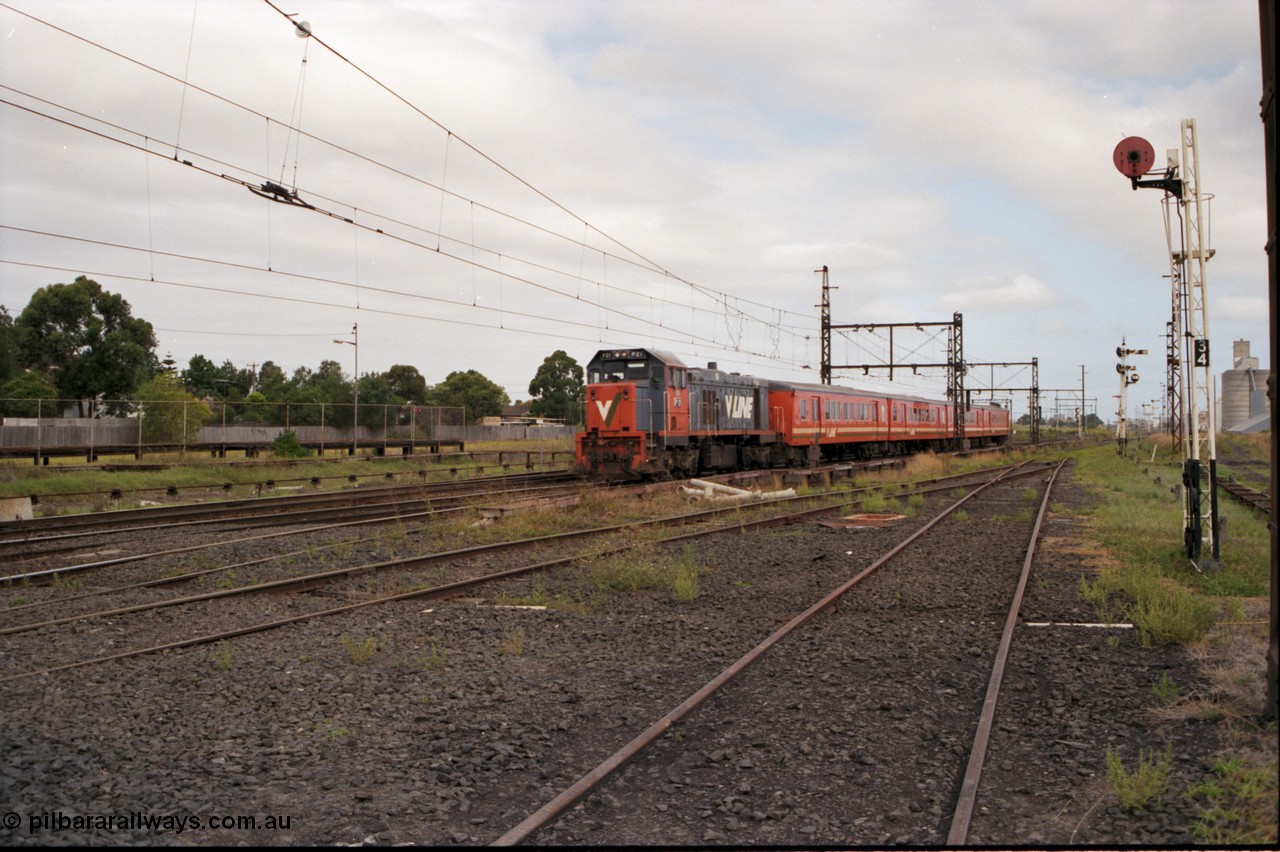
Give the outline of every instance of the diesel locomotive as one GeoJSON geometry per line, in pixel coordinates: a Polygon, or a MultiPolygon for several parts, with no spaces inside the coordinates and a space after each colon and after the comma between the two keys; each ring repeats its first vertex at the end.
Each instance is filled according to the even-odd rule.
{"type": "MultiPolygon", "coordinates": [[[[585,428],[576,436],[576,461],[583,472],[611,479],[634,479],[659,476],[690,476],[708,472],[780,466],[812,466],[820,462],[956,449],[953,407],[949,402],[835,386],[779,381],[721,371],[713,363],[704,368],[689,367],[674,354],[645,348],[599,350],[587,365],[585,428]]],[[[995,405],[970,405],[965,412],[964,436],[970,449],[1007,443],[1011,430],[1010,411],[995,405]]]]}

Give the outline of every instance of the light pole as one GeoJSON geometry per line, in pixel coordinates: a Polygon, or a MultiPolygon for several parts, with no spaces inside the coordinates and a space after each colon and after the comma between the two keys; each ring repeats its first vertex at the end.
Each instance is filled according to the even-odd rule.
{"type": "Polygon", "coordinates": [[[333,343],[352,345],[354,349],[354,378],[353,385],[354,395],[353,418],[353,434],[352,455],[358,455],[358,431],[358,407],[359,395],[358,382],[359,378],[358,361],[358,323],[353,325],[353,340],[333,339],[333,343]]]}

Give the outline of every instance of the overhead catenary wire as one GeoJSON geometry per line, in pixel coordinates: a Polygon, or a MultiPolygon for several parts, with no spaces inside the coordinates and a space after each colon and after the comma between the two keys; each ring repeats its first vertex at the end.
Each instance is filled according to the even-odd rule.
{"type": "MultiPolygon", "coordinates": [[[[446,244],[470,249],[471,259],[454,252],[438,251],[441,255],[471,265],[473,274],[481,268],[493,271],[499,282],[499,302],[501,302],[501,283],[506,279],[562,295],[563,291],[540,280],[509,274],[514,266],[528,264],[527,268],[553,275],[582,279],[584,272],[582,261],[587,251],[600,252],[602,270],[612,267],[609,258],[635,269],[660,275],[662,294],[655,296],[653,292],[638,292],[625,284],[625,276],[602,276],[595,283],[600,296],[593,302],[603,313],[603,334],[596,336],[599,341],[606,336],[615,339],[629,324],[640,323],[661,329],[666,333],[655,336],[655,340],[666,340],[678,346],[693,346],[698,352],[708,348],[733,351],[741,355],[801,369],[807,359],[802,351],[813,343],[809,329],[786,321],[787,316],[811,322],[812,317],[731,294],[716,291],[690,282],[621,243],[517,177],[522,185],[527,185],[581,223],[583,234],[580,238],[572,237],[512,213],[434,184],[379,160],[299,129],[300,118],[296,115],[284,123],[237,102],[151,67],[121,52],[112,50],[74,33],[35,18],[7,3],[0,2],[0,6],[25,16],[116,57],[181,84],[184,101],[189,90],[263,118],[267,125],[285,129],[294,140],[312,140],[401,177],[441,192],[442,205],[445,196],[466,200],[473,211],[483,210],[557,239],[577,244],[579,248],[579,269],[576,275],[568,271],[514,256],[509,253],[478,244],[474,237],[469,241],[446,237],[438,230],[435,234],[442,250],[446,244]],[[687,286],[697,297],[711,300],[711,309],[696,303],[693,298],[682,300],[668,298],[668,284],[687,286]],[[648,306],[640,315],[627,311],[621,299],[610,299],[606,290],[641,298],[648,306]],[[689,323],[687,332],[669,323],[668,306],[674,306],[678,317],[681,307],[689,311],[689,323]],[[622,254],[590,244],[588,234],[598,234],[627,253],[622,254]],[[779,344],[783,335],[792,337],[792,357],[779,356],[786,349],[779,344]],[[488,264],[476,264],[476,254],[490,252],[494,260],[488,264]],[[771,315],[761,318],[753,314],[753,307],[767,308],[771,315]],[[758,333],[748,328],[748,323],[758,322],[765,331],[758,333]],[[722,339],[715,326],[720,326],[728,339],[722,339]],[[707,322],[705,316],[706,312],[713,315],[713,321],[707,322]],[[753,340],[757,345],[750,345],[746,340],[753,340]],[[658,310],[652,308],[656,301],[658,310]]],[[[9,90],[102,124],[133,135],[137,132],[18,90],[5,86],[9,90]]],[[[96,135],[100,138],[125,144],[129,142],[50,115],[43,115],[70,127],[96,135]]],[[[224,164],[231,172],[257,177],[256,171],[209,157],[207,162],[224,164]]],[[[432,233],[425,228],[373,212],[373,216],[425,234],[432,233]]],[[[422,245],[416,240],[390,235],[370,225],[365,231],[401,239],[409,245],[430,250],[430,245],[422,245]]],[[[356,248],[356,288],[361,286],[359,231],[353,231],[356,248]]],[[[357,227],[364,227],[366,223],[356,223],[354,213],[349,221],[345,216],[322,211],[357,227]]],[[[477,150],[478,154],[508,173],[510,171],[477,150]]],[[[451,137],[458,135],[442,127],[446,134],[445,144],[449,146],[451,137]]],[[[274,272],[274,260],[269,260],[266,272],[274,272]]],[[[174,151],[185,150],[175,138],[174,151]]],[[[560,321],[561,317],[553,316],[540,319],[560,321]]],[[[197,156],[195,163],[182,163],[195,167],[200,160],[197,156]]],[[[458,143],[472,147],[459,137],[458,143]]],[[[12,107],[29,108],[9,102],[12,107]]],[[[344,56],[339,58],[355,67],[344,56]]],[[[266,215],[273,215],[269,206],[266,215]]],[[[340,205],[335,199],[326,199],[340,205]]],[[[206,258],[200,262],[212,262],[206,258]]]]}
{"type": "MultiPolygon", "coordinates": [[[[0,99],[0,103],[64,125],[70,128],[81,131],[105,140],[141,150],[146,150],[135,143],[111,135],[33,108],[29,106],[5,99],[0,99]]],[[[118,132],[142,138],[142,134],[124,126],[95,117],[4,84],[0,84],[0,89],[4,89],[79,117],[102,125],[118,132]]],[[[261,178],[265,176],[212,156],[195,153],[193,149],[187,148],[194,160],[202,160],[235,171],[241,171],[255,178],[261,178]]],[[[430,246],[385,232],[387,231],[370,226],[366,229],[376,231],[382,235],[397,239],[428,251],[435,251],[440,254],[462,262],[469,262],[466,258],[443,251],[434,249],[430,246]]],[[[248,186],[247,182],[229,175],[218,173],[197,164],[192,160],[183,159],[180,164],[248,186]]],[[[518,258],[508,257],[508,259],[520,263],[527,263],[533,268],[568,276],[569,272],[555,269],[518,258]]],[[[380,219],[429,234],[433,232],[388,216],[379,216],[380,219]]],[[[562,239],[568,239],[563,236],[547,230],[535,224],[517,218],[517,221],[562,239]]],[[[354,225],[353,221],[342,215],[323,210],[318,212],[328,216],[342,220],[354,225]]],[[[344,206],[345,202],[323,196],[313,195],[316,200],[322,200],[338,206],[344,206]]],[[[631,263],[627,259],[602,251],[602,264],[612,257],[625,263],[631,263]]],[[[481,208],[505,215],[493,208],[470,199],[465,199],[481,208]]],[[[447,239],[451,242],[466,246],[466,242],[436,234],[441,240],[447,239]]],[[[517,279],[536,287],[545,286],[533,281],[516,277],[517,279]]],[[[713,338],[702,338],[709,345],[721,345],[713,338]]],[[[500,254],[496,250],[483,247],[476,247],[496,255],[500,254]]],[[[692,311],[702,310],[690,302],[686,305],[692,311]]],[[[604,282],[594,282],[601,286],[608,287],[612,286],[604,282]]],[[[254,113],[269,122],[273,120],[258,113],[254,113]]],[[[268,252],[271,252],[270,234],[268,234],[268,252]]],[[[696,333],[690,335],[693,341],[698,340],[696,333]]],[[[627,293],[632,292],[621,288],[614,288],[627,293]]],[[[463,196],[453,194],[457,198],[466,198],[463,196]]],[[[672,303],[678,305],[685,306],[685,303],[672,303]]],[[[722,312],[717,311],[717,316],[722,312]]]]}
{"type": "MultiPolygon", "coordinates": [[[[378,235],[464,263],[470,263],[467,257],[440,249],[436,249],[403,236],[397,235],[375,227],[358,223],[343,215],[312,207],[313,211],[332,218],[340,220],[354,227],[377,233],[378,235]]],[[[144,146],[111,136],[74,123],[4,99],[0,99],[0,104],[12,106],[42,117],[88,133],[103,139],[142,151],[149,152],[144,146]]],[[[556,295],[565,296],[570,295],[543,283],[479,263],[480,268],[493,270],[501,276],[556,295]]],[[[182,165],[212,176],[249,186],[247,181],[225,174],[219,173],[188,160],[182,160],[182,165]]],[[[607,314],[611,312],[645,325],[648,321],[641,317],[634,316],[618,309],[609,309],[607,304],[602,301],[582,300],[596,307],[607,314]]],[[[563,275],[570,274],[530,261],[508,257],[507,260],[526,264],[534,268],[563,275]]],[[[271,257],[270,240],[268,238],[268,264],[265,269],[239,264],[228,265],[259,269],[269,272],[274,272],[274,263],[271,257]]],[[[546,316],[536,317],[544,321],[565,322],[562,317],[546,316]]],[[[213,259],[189,256],[185,259],[214,263],[219,262],[213,259]]],[[[719,345],[715,338],[702,338],[701,342],[714,346],[719,345]]],[[[316,199],[340,205],[343,202],[316,195],[316,199]]],[[[80,239],[75,236],[46,233],[45,236],[54,236],[66,239],[80,239]]],[[[143,251],[147,250],[131,246],[116,245],[116,247],[143,251]]],[[[108,125],[127,133],[133,133],[133,131],[113,125],[108,125]]],[[[398,292],[399,295],[426,297],[417,294],[398,292]]],[[[221,165],[229,164],[209,158],[211,162],[221,165]]],[[[494,250],[485,249],[498,257],[503,257],[494,250]]],[[[12,230],[29,230],[5,225],[12,230]]],[[[596,282],[598,287],[607,286],[604,282],[596,282]]],[[[83,240],[88,243],[94,240],[83,240]]],[[[156,252],[162,255],[166,252],[156,252]]],[[[335,281],[334,283],[348,283],[335,281]]],[[[205,159],[198,156],[197,159],[205,159]]]]}
{"type": "MultiPolygon", "coordinates": [[[[509,176],[611,243],[628,253],[631,257],[605,252],[618,260],[657,272],[683,284],[725,310],[740,312],[750,319],[768,326],[769,321],[751,315],[736,305],[748,305],[774,311],[776,307],[738,296],[716,291],[680,277],[594,226],[462,138],[340,53],[313,33],[310,37],[340,60],[432,124],[446,133],[446,146],[454,139],[509,176]],[[736,307],[728,308],[731,300],[736,307]]],[[[87,44],[112,56],[182,85],[184,94],[189,89],[282,127],[289,133],[327,145],[345,154],[430,187],[447,195],[476,203],[480,208],[562,240],[577,243],[576,239],[450,191],[414,175],[302,130],[291,122],[287,124],[203,87],[196,86],[130,56],[19,9],[6,2],[0,2],[0,8],[5,8],[62,34],[87,44]]],[[[811,317],[791,311],[786,312],[803,321],[810,321],[811,317]]],[[[269,2],[271,7],[294,25],[291,17],[269,2]]],[[[790,333],[796,333],[789,327],[783,328],[790,333]]]]}

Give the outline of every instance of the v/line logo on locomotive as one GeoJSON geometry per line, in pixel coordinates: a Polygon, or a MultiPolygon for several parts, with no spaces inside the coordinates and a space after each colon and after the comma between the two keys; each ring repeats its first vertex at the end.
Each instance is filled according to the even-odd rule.
{"type": "Polygon", "coordinates": [[[754,398],[749,395],[741,395],[729,393],[723,397],[725,418],[740,420],[751,420],[754,416],[754,398]]]}

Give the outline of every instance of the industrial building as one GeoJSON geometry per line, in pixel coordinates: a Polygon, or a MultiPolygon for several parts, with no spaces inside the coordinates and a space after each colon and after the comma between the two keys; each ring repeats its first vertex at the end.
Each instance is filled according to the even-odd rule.
{"type": "Polygon", "coordinates": [[[1271,370],[1259,369],[1259,359],[1250,355],[1250,341],[1237,339],[1233,344],[1233,368],[1223,372],[1221,378],[1219,404],[1220,408],[1219,429],[1225,432],[1250,432],[1271,431],[1271,421],[1267,393],[1271,370]]]}

